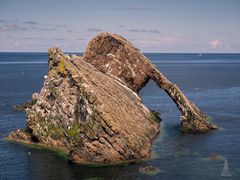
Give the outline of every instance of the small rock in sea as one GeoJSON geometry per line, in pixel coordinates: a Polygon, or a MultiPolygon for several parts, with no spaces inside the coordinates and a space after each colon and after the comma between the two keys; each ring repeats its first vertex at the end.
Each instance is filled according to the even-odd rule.
{"type": "Polygon", "coordinates": [[[140,167],[139,169],[139,173],[149,175],[155,175],[159,173],[160,172],[162,171],[158,168],[150,165],[151,166],[140,167]]]}
{"type": "Polygon", "coordinates": [[[215,154],[210,156],[207,158],[210,160],[223,160],[224,158],[224,157],[220,155],[215,154]]]}

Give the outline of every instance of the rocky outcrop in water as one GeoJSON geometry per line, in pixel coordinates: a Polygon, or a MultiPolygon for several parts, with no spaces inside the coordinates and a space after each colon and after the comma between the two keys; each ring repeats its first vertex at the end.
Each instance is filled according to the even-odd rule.
{"type": "MultiPolygon", "coordinates": [[[[206,116],[193,104],[188,100],[176,85],[168,81],[166,77],[137,49],[125,39],[120,36],[107,33],[101,33],[90,42],[86,51],[83,57],[66,55],[58,48],[49,49],[48,72],[45,77],[45,81],[40,93],[34,93],[31,101],[23,105],[27,115],[27,128],[24,130],[18,130],[10,133],[7,139],[55,147],[67,153],[70,160],[77,163],[115,163],[150,158],[151,144],[153,140],[159,132],[159,120],[158,113],[151,111],[143,105],[142,101],[138,94],[139,90],[151,79],[155,81],[158,85],[168,93],[183,113],[181,127],[185,130],[195,132],[206,131],[217,127],[208,122],[206,116]]],[[[18,105],[17,109],[22,109],[18,105]]]]}
{"type": "Polygon", "coordinates": [[[181,130],[191,132],[200,132],[207,131],[211,129],[216,129],[217,127],[211,123],[208,123],[207,116],[198,109],[195,104],[191,103],[179,88],[177,85],[169,81],[141,52],[125,39],[118,35],[107,33],[102,33],[91,40],[83,57],[85,61],[89,62],[93,65],[99,70],[107,74],[110,74],[120,79],[131,89],[137,93],[147,84],[150,79],[156,82],[156,84],[168,94],[175,103],[179,109],[182,113],[180,118],[181,122],[180,126],[181,130]]]}
{"type": "Polygon", "coordinates": [[[80,57],[74,56],[70,57],[64,54],[57,48],[49,49],[49,69],[42,89],[39,94],[33,94],[33,103],[29,103],[26,109],[27,117],[27,130],[18,130],[10,134],[8,138],[14,140],[21,140],[27,142],[33,142],[50,146],[56,147],[68,153],[71,160],[78,163],[114,163],[118,162],[149,158],[150,157],[151,143],[153,139],[159,132],[159,124],[155,115],[144,106],[140,97],[117,78],[104,74],[85,61],[80,57]]]}

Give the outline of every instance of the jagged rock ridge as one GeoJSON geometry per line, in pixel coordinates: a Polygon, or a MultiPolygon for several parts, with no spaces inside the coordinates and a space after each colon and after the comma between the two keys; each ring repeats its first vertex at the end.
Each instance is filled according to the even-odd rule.
{"type": "Polygon", "coordinates": [[[139,90],[144,87],[150,79],[154,80],[158,86],[166,91],[177,105],[183,114],[181,117],[181,129],[193,132],[203,132],[217,127],[207,121],[207,117],[193,104],[188,100],[177,86],[169,81],[142,53],[126,40],[120,36],[107,33],[102,33],[91,40],[83,57],[65,55],[59,48],[53,48],[49,49],[48,73],[45,77],[45,81],[40,93],[33,93],[32,102],[24,106],[27,116],[27,128],[24,130],[18,130],[10,133],[7,139],[52,146],[58,148],[68,153],[69,159],[78,163],[114,163],[149,158],[151,149],[151,144],[153,140],[159,132],[159,118],[156,113],[147,109],[143,104],[141,99],[138,94],[139,90]]]}

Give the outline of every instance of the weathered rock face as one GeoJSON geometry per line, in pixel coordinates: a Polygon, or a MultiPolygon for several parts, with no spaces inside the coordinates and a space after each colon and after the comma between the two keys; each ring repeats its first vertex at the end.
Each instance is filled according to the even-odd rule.
{"type": "Polygon", "coordinates": [[[216,129],[217,127],[211,123],[208,123],[207,116],[198,109],[194,104],[189,101],[176,84],[171,83],[141,52],[125,39],[118,35],[107,33],[102,33],[97,36],[91,40],[83,57],[85,61],[89,62],[93,65],[99,70],[107,74],[110,74],[120,79],[131,89],[138,93],[147,83],[151,79],[156,82],[156,83],[161,89],[165,90],[175,103],[182,113],[181,119],[181,123],[180,127],[182,131],[199,132],[207,131],[211,129],[216,129]]]}
{"type": "Polygon", "coordinates": [[[30,105],[26,106],[27,120],[27,130],[18,130],[11,133],[7,138],[11,140],[18,140],[30,143],[33,142],[56,147],[63,150],[69,154],[69,159],[78,163],[113,163],[148,158],[150,157],[151,143],[159,131],[159,124],[154,114],[143,105],[140,97],[118,79],[114,77],[104,74],[85,61],[80,57],[75,56],[71,57],[65,55],[57,48],[49,49],[49,70],[42,89],[39,94],[33,93],[33,103],[29,103],[30,105]]]}
{"type": "Polygon", "coordinates": [[[19,109],[24,108],[27,115],[27,128],[24,130],[18,130],[9,134],[8,139],[56,147],[68,153],[69,159],[78,163],[114,163],[148,158],[150,157],[151,143],[159,131],[159,118],[156,112],[150,111],[144,106],[141,99],[138,95],[139,90],[144,87],[150,79],[154,80],[160,88],[164,89],[177,105],[183,114],[181,117],[181,128],[186,131],[199,132],[206,131],[217,127],[207,121],[207,117],[193,104],[188,100],[177,86],[169,81],[142,53],[126,40],[120,36],[107,33],[101,33],[90,42],[86,51],[83,57],[73,56],[66,55],[57,48],[53,48],[49,50],[48,73],[45,77],[45,81],[40,93],[34,93],[31,102],[26,103],[23,107],[15,106],[19,109]]]}

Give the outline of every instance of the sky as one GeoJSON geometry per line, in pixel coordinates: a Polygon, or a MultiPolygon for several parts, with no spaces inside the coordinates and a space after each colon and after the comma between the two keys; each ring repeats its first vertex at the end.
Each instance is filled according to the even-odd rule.
{"type": "Polygon", "coordinates": [[[53,47],[58,47],[67,52],[84,52],[89,41],[100,32],[108,32],[121,35],[126,38],[143,52],[176,53],[233,53],[240,53],[240,0],[117,0],[24,0],[0,0],[0,52],[47,52],[48,48],[53,47]]]}

